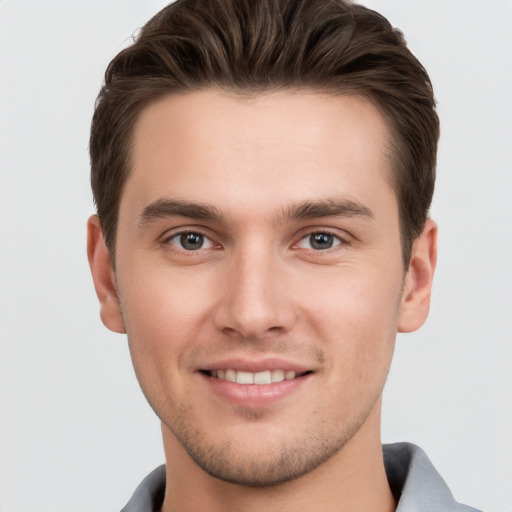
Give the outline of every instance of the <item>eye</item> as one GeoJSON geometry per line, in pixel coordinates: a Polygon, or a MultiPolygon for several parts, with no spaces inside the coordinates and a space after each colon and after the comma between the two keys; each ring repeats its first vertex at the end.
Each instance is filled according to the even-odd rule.
{"type": "Polygon", "coordinates": [[[214,243],[208,238],[204,235],[200,233],[190,231],[192,232],[184,232],[174,235],[167,239],[167,242],[175,247],[189,251],[196,251],[202,249],[206,249],[214,247],[214,243]]]}
{"type": "Polygon", "coordinates": [[[297,246],[304,249],[323,250],[329,249],[335,246],[342,244],[343,242],[340,238],[328,232],[316,232],[308,235],[300,240],[297,246]]]}

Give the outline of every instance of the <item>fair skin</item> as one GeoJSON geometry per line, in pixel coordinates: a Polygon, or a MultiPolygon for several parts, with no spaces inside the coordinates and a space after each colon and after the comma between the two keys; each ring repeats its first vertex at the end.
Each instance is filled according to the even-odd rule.
{"type": "Polygon", "coordinates": [[[96,215],[88,223],[88,252],[103,321],[110,330],[127,333],[135,369],[145,395],[161,420],[167,467],[166,495],[162,511],[344,511],[387,512],[396,508],[384,471],[380,438],[381,394],[391,361],[397,331],[408,332],[420,327],[428,315],[431,285],[436,256],[436,226],[430,219],[413,246],[410,268],[403,268],[396,195],[392,185],[386,121],[371,102],[359,96],[330,96],[306,91],[273,93],[244,99],[214,89],[166,97],[145,109],[135,126],[131,171],[121,197],[114,273],[96,215]]]}

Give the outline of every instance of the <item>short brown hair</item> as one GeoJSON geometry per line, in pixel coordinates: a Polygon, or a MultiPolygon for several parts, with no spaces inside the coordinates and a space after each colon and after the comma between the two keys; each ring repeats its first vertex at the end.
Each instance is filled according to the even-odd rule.
{"type": "Polygon", "coordinates": [[[119,53],[108,66],[104,84],[99,94],[92,122],[90,144],[92,189],[107,247],[114,259],[118,210],[123,187],[129,172],[133,129],[141,110],[164,95],[215,87],[243,94],[254,94],[286,89],[310,89],[337,94],[358,93],[370,98],[386,117],[390,128],[394,171],[393,179],[399,206],[403,258],[406,269],[409,263],[412,243],[423,229],[433,196],[439,124],[431,82],[424,68],[408,49],[402,34],[378,13],[348,0],[177,0],[158,13],[144,26],[132,45],[119,53]]]}

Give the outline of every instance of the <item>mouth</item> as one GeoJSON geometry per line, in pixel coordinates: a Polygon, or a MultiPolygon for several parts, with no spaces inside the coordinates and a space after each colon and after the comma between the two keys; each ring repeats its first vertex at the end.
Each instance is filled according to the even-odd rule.
{"type": "Polygon", "coordinates": [[[228,368],[229,369],[205,370],[201,370],[201,373],[212,378],[242,385],[267,385],[295,379],[305,376],[312,373],[311,371],[299,372],[291,370],[277,369],[253,372],[228,368]]]}
{"type": "Polygon", "coordinates": [[[288,397],[295,396],[301,390],[310,389],[316,369],[292,361],[269,357],[258,360],[243,358],[233,358],[215,362],[198,369],[197,373],[207,387],[215,396],[236,406],[240,406],[245,409],[258,410],[279,403],[288,397]]]}

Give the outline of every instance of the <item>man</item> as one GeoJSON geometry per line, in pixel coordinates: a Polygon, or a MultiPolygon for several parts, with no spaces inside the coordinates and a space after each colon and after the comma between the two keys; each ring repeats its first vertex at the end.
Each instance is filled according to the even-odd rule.
{"type": "Polygon", "coordinates": [[[149,21],[133,44],[110,63],[94,114],[91,135],[92,186],[98,213],[88,223],[88,254],[104,324],[113,331],[127,333],[135,370],[144,394],[161,420],[166,464],[144,479],[124,511],[340,511],[474,511],[457,503],[420,448],[405,444],[382,447],[380,439],[381,395],[392,357],[396,333],[418,330],[427,317],[436,256],[437,227],[428,215],[435,179],[435,163],[439,128],[429,76],[387,20],[364,7],[336,0],[178,0],[149,21]]]}

